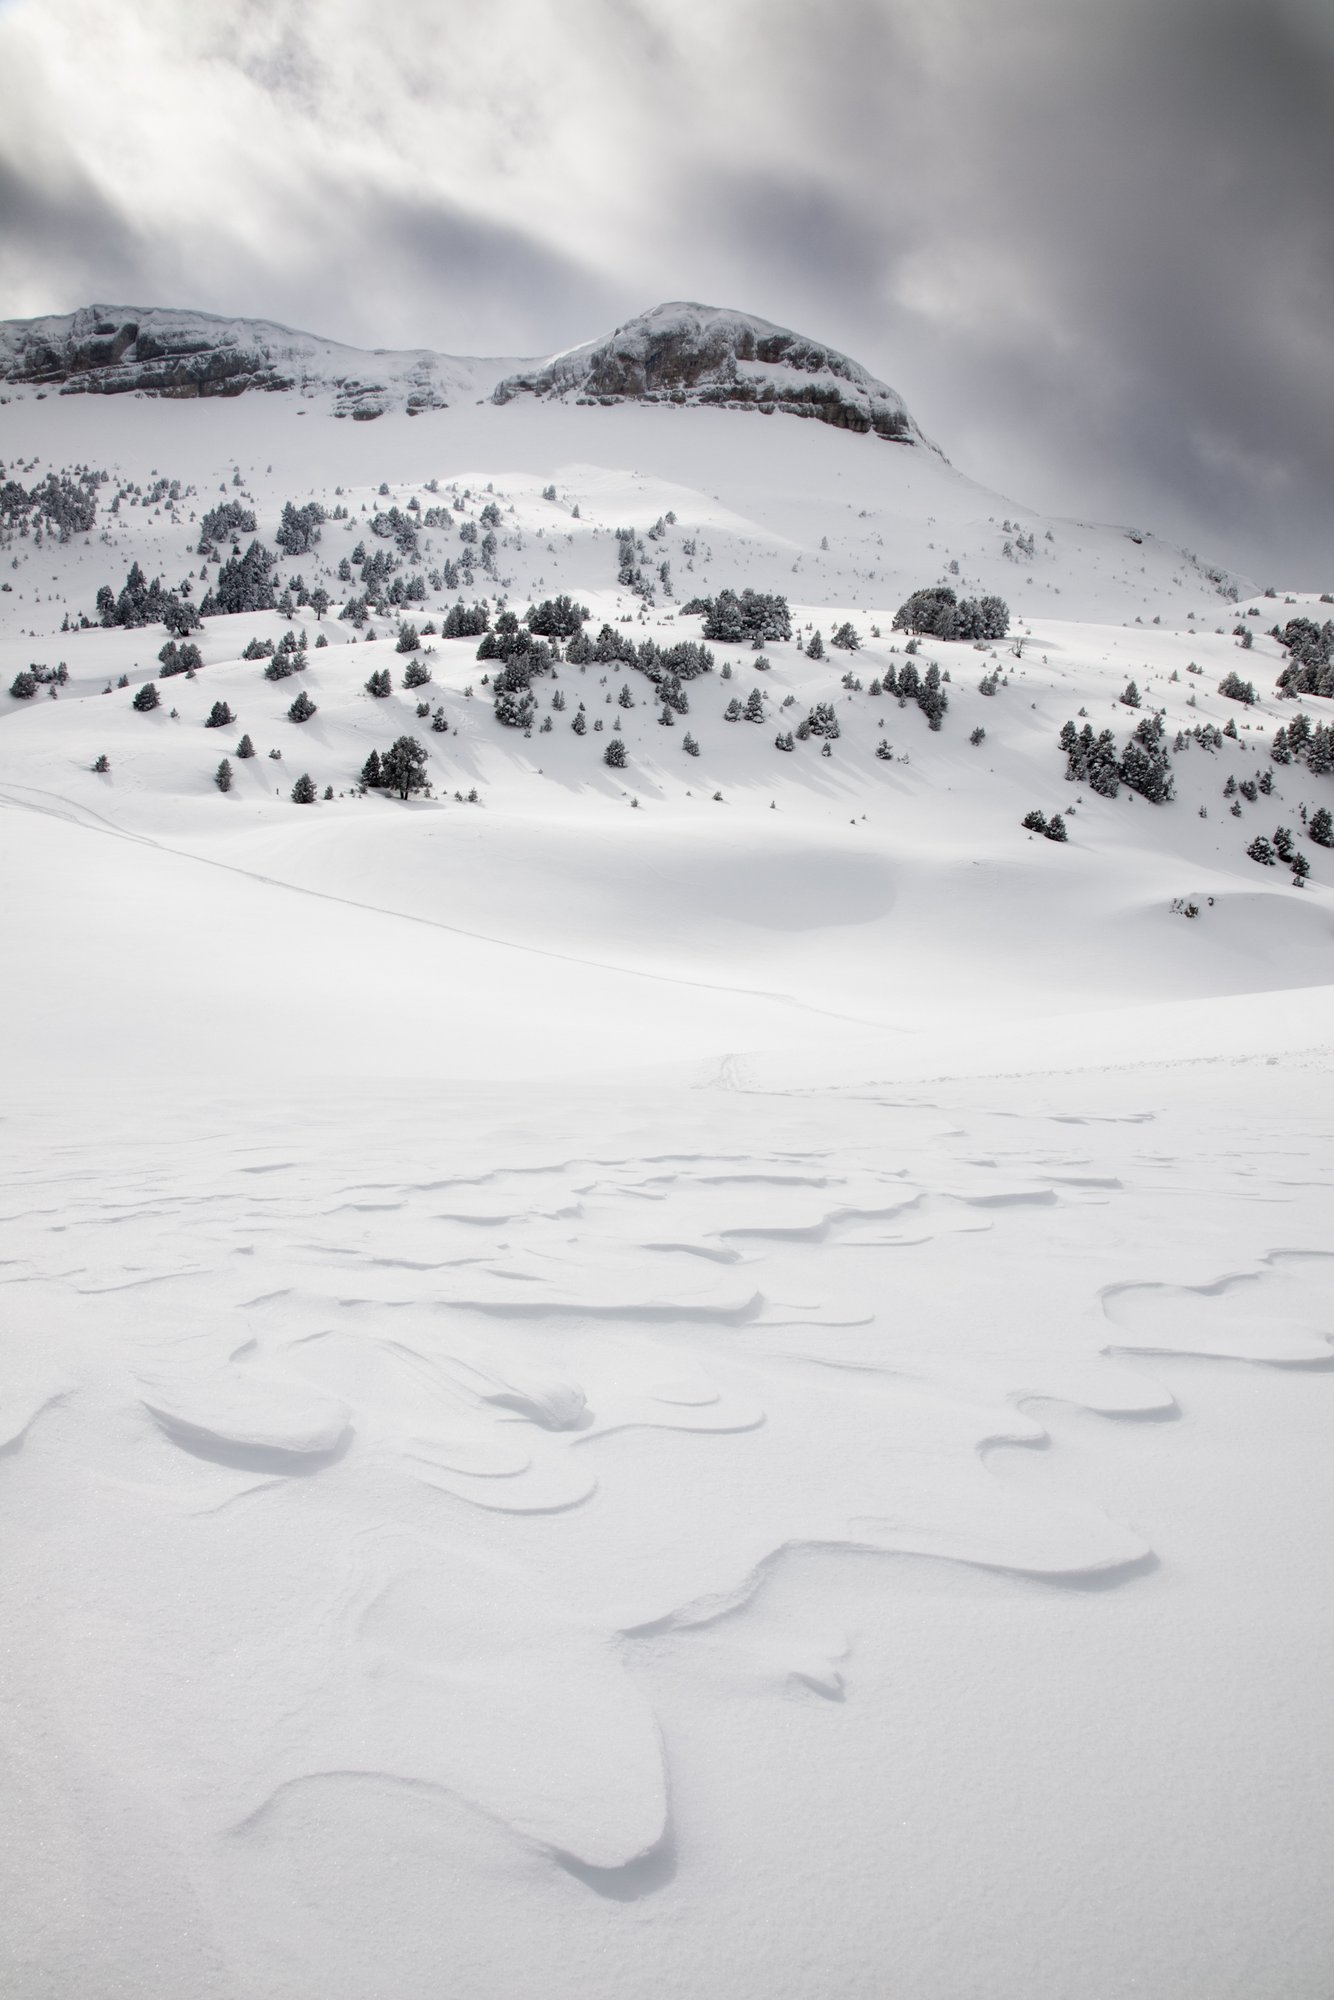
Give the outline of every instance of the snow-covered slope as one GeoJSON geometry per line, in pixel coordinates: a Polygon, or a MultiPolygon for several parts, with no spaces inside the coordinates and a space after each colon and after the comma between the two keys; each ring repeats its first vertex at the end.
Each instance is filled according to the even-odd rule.
{"type": "MultiPolygon", "coordinates": [[[[549,369],[340,353],[303,336],[171,314],[191,354],[76,358],[53,327],[47,375],[15,365],[0,408],[0,883],[6,1094],[0,1357],[0,1700],[10,1721],[0,1848],[0,1984],[27,2000],[414,2000],[437,1989],[479,2000],[813,2000],[1324,1999],[1334,1942],[1324,1865],[1334,1827],[1327,1679],[1334,1529],[1329,1228],[1334,853],[1309,835],[1334,775],[1271,755],[1275,731],[1334,703],[1278,697],[1275,625],[1328,606],[1266,597],[1144,531],[1043,518],[923,449],[886,450],[872,426],[769,420],[724,391],[790,365],[742,353],[748,321],[690,322],[685,379],[658,393],[675,308],[549,369]],[[786,597],[790,639],[720,640],[672,707],[638,656],[546,662],[525,728],[497,716],[494,658],[438,629],[459,600],[500,618],[567,593],[594,640],[700,642],[695,600],[734,588],[786,597]],[[289,501],[310,546],[277,560],[277,606],[205,618],[198,669],[163,676],[164,626],[100,624],[97,592],[141,572],[197,606],[252,539],[275,551],[289,501]],[[1130,734],[1160,711],[1174,797],[1067,780],[1062,724],[1130,734]],[[1008,602],[1004,639],[910,641],[893,616],[913,588],[1008,602]],[[359,784],[367,756],[419,740],[432,790],[403,801],[359,784]],[[287,383],[264,394],[168,395],[176,368],[287,383]],[[1308,882],[1247,852],[1283,827],[1311,866],[1308,882]],[[255,650],[304,635],[304,666],[275,681],[255,650]],[[902,681],[939,670],[939,728],[902,681]],[[325,422],[378,385],[379,422],[325,422]],[[1065,816],[1065,843],[1022,825],[1032,808],[1065,816]]],[[[896,398],[806,345],[857,410],[896,398]]]]}

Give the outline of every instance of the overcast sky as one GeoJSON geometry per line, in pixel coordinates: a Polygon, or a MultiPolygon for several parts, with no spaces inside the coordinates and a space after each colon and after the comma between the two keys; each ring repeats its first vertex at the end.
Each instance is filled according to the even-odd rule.
{"type": "Polygon", "coordinates": [[[458,353],[540,353],[577,342],[664,298],[734,305],[840,345],[895,387],[957,465],[1037,508],[1138,522],[1274,582],[1334,589],[1334,0],[467,0],[0,0],[0,316],[28,316],[92,302],[181,305],[271,318],[364,345],[424,345],[458,353]]]}

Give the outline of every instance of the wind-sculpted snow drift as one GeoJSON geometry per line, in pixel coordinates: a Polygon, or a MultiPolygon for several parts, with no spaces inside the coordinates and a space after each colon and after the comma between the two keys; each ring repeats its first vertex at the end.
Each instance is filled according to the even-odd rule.
{"type": "Polygon", "coordinates": [[[0,1370],[0,1698],[10,1722],[0,1860],[0,1984],[25,2000],[515,1999],[940,2000],[1325,2000],[1334,1946],[1325,1868],[1334,1798],[1327,1683],[1334,1323],[1328,1245],[1334,901],[1320,675],[1289,691],[1285,626],[1324,629],[1315,595],[1283,606],[1151,535],[1045,518],[975,486],[928,443],[893,392],[834,350],[739,314],[671,305],[567,355],[529,363],[361,354],[261,323],[112,308],[0,328],[0,915],[6,963],[0,1370]],[[988,612],[921,622],[894,617],[914,591],[988,612]]]}

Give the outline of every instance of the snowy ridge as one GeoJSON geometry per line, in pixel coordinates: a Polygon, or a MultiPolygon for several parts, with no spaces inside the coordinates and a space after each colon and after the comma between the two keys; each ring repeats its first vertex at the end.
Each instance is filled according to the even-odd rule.
{"type": "Polygon", "coordinates": [[[61,395],[140,393],[173,398],[234,397],[249,391],[332,391],[335,414],[367,419],[396,408],[415,414],[477,394],[479,365],[482,385],[503,363],[475,365],[427,350],[365,352],[270,322],[218,316],[194,311],[92,304],[71,314],[0,323],[0,381],[43,389],[58,388],[61,395]]]}
{"type": "Polygon", "coordinates": [[[691,302],[672,302],[637,316],[604,337],[555,357],[543,367],[506,378],[494,390],[494,400],[503,403],[522,393],[610,402],[627,400],[785,412],[907,444],[927,443],[898,394],[840,351],[753,316],[691,302]]]}

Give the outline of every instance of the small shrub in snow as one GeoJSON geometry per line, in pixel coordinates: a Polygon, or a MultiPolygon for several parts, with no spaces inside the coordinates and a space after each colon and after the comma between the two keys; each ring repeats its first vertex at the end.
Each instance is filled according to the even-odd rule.
{"type": "Polygon", "coordinates": [[[110,768],[108,756],[104,753],[100,753],[91,767],[93,772],[101,774],[109,772],[110,768]]]}
{"type": "Polygon", "coordinates": [[[986,735],[986,731],[984,727],[978,726],[971,732],[969,740],[971,745],[976,746],[981,744],[985,739],[986,735]]]}

